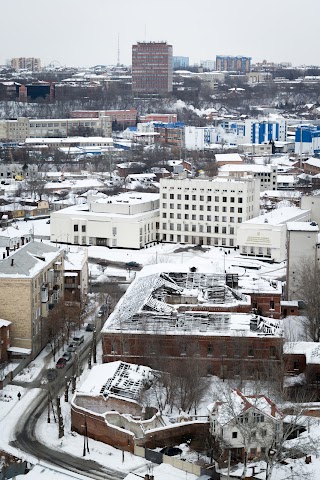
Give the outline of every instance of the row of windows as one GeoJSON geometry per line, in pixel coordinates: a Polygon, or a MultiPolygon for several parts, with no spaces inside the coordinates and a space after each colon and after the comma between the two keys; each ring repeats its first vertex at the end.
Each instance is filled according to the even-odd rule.
{"type": "Polygon", "coordinates": [[[230,238],[230,239],[215,237],[198,237],[194,236],[184,235],[162,234],[162,241],[166,242],[166,241],[178,243],[186,243],[206,245],[220,246],[225,246],[234,247],[234,239],[230,238]]]}
{"type": "MultiPolygon", "coordinates": [[[[74,224],[73,229],[74,232],[78,232],[79,230],[79,226],[78,224],[74,224]]],[[[84,234],[86,231],[86,225],[82,225],[81,228],[81,230],[84,234]]]]}
{"type": "MultiPolygon", "coordinates": [[[[201,201],[205,201],[209,202],[213,201],[213,197],[214,198],[214,202],[218,203],[221,202],[225,203],[229,202],[231,203],[235,203],[236,199],[235,197],[231,197],[223,196],[222,197],[218,196],[212,197],[213,196],[209,196],[199,195],[201,196],[185,194],[184,196],[184,200],[201,201]]],[[[169,194],[169,199],[174,200],[174,199],[178,200],[182,200],[182,194],[177,194],[175,197],[175,194],[169,194]]],[[[237,202],[239,203],[243,203],[243,198],[241,197],[237,197],[237,202]]],[[[162,196],[163,200],[168,198],[167,193],[163,193],[162,196]]]]}
{"type": "MultiPolygon", "coordinates": [[[[207,225],[183,224],[178,223],[178,224],[169,223],[168,226],[171,231],[175,230],[180,231],[189,231],[189,227],[190,227],[190,231],[194,232],[209,233],[215,233],[217,234],[221,233],[223,234],[227,234],[227,227],[223,226],[222,227],[216,226],[207,225]]],[[[228,233],[233,236],[235,232],[234,227],[229,227],[229,231],[228,233]]],[[[162,228],[163,230],[167,230],[167,223],[163,223],[162,228]]]]}
{"type": "MultiPolygon", "coordinates": [[[[121,353],[121,349],[124,354],[130,354],[129,342],[125,341],[121,342],[120,349],[118,342],[114,339],[111,343],[111,353],[121,353]]],[[[221,347],[216,352],[216,357],[214,354],[214,347],[210,343],[207,347],[207,351],[206,353],[207,357],[215,357],[221,359],[227,356],[221,353],[221,347]]],[[[233,356],[236,358],[245,358],[245,352],[240,351],[239,345],[235,344],[233,350],[233,356]]],[[[180,355],[184,356],[188,354],[188,345],[183,342],[180,346],[180,355]]],[[[247,350],[247,358],[255,358],[254,350],[255,351],[253,346],[249,346],[247,350]]],[[[276,358],[276,347],[270,345],[269,352],[269,358],[276,358]]],[[[192,350],[192,355],[200,355],[199,345],[195,344],[192,350]]],[[[258,414],[254,414],[254,421],[259,422],[263,422],[263,415],[258,414]]],[[[151,350],[153,345],[150,345],[151,350]]],[[[259,358],[259,356],[256,357],[259,358]]]]}
{"type": "MultiPolygon", "coordinates": [[[[197,210],[204,211],[204,205],[191,205],[191,208],[189,208],[189,204],[182,205],[177,203],[176,207],[177,211],[183,209],[181,208],[182,206],[184,210],[190,210],[195,211],[197,210]]],[[[243,213],[243,208],[239,206],[236,210],[235,207],[230,207],[229,210],[230,213],[234,213],[235,211],[238,213],[243,213]]],[[[225,213],[229,213],[227,207],[222,207],[221,212],[225,213]]],[[[212,207],[211,205],[207,205],[205,210],[208,211],[212,211],[212,207]]],[[[214,211],[218,213],[220,212],[219,206],[214,206],[214,211]]],[[[169,204],[169,208],[174,211],[175,207],[173,204],[169,204]]],[[[166,209],[167,208],[167,204],[163,203],[161,208],[166,209]]],[[[250,206],[246,209],[250,211],[250,206]]],[[[166,215],[166,212],[162,213],[166,215]]],[[[252,209],[253,211],[253,206],[252,209]]]]}

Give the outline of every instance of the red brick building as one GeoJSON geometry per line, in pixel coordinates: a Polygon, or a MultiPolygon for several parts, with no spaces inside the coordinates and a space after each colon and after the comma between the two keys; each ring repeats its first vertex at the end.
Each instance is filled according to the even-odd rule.
{"type": "Polygon", "coordinates": [[[10,346],[10,328],[11,322],[6,320],[0,319],[0,365],[8,361],[8,349],[10,346]]]}
{"type": "Polygon", "coordinates": [[[250,313],[252,309],[250,297],[235,291],[225,284],[225,275],[191,272],[171,271],[139,277],[133,282],[106,323],[102,331],[103,361],[108,362],[118,360],[147,365],[157,369],[166,370],[166,362],[174,363],[182,369],[184,362],[193,360],[204,374],[213,374],[225,378],[233,378],[239,376],[250,378],[269,367],[274,367],[280,363],[283,341],[281,320],[266,318],[250,313]]]}
{"type": "Polygon", "coordinates": [[[137,44],[132,46],[132,91],[139,93],[167,93],[172,92],[172,46],[167,44],[166,42],[138,42],[137,44]]]}
{"type": "Polygon", "coordinates": [[[132,108],[133,109],[121,110],[81,110],[73,111],[69,114],[71,118],[98,118],[101,116],[110,116],[113,123],[118,123],[121,127],[125,128],[131,126],[135,126],[137,122],[137,117],[138,113],[136,109],[132,108]]]}

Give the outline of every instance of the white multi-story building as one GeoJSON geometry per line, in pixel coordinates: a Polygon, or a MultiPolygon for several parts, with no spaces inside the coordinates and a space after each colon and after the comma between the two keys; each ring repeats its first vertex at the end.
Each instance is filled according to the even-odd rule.
{"type": "Polygon", "coordinates": [[[244,177],[250,175],[256,178],[260,181],[260,191],[269,190],[277,190],[277,166],[273,165],[247,164],[242,165],[238,164],[224,164],[219,169],[218,176],[221,177],[233,177],[231,178],[244,177]]]}
{"type": "Polygon", "coordinates": [[[261,258],[270,260],[276,262],[281,262],[287,259],[287,251],[286,247],[287,239],[287,222],[309,222],[311,219],[311,210],[302,210],[297,207],[282,207],[274,210],[270,212],[247,221],[243,223],[239,226],[237,234],[237,243],[241,255],[261,258]]]}
{"type": "Polygon", "coordinates": [[[165,242],[170,242],[213,245],[231,247],[236,246],[236,236],[238,227],[241,223],[258,215],[259,211],[259,181],[250,177],[241,179],[217,178],[210,179],[164,178],[160,180],[160,214],[159,239],[165,242]]]}
{"type": "Polygon", "coordinates": [[[286,300],[299,300],[301,297],[299,277],[299,269],[305,265],[310,265],[310,269],[312,270],[316,264],[319,256],[320,246],[318,239],[319,233],[319,226],[314,222],[289,222],[287,225],[287,252],[288,257],[287,262],[286,287],[286,300]]]}
{"type": "Polygon", "coordinates": [[[114,196],[99,195],[88,197],[88,204],[71,206],[51,214],[51,222],[50,226],[51,236],[51,241],[79,245],[93,245],[122,248],[138,249],[142,248],[147,244],[157,240],[157,230],[159,219],[159,194],[129,192],[114,196]]]}
{"type": "Polygon", "coordinates": [[[101,116],[97,118],[82,118],[60,119],[32,119],[23,117],[19,117],[14,120],[0,120],[0,138],[3,139],[24,142],[26,138],[60,137],[72,136],[74,131],[79,136],[79,129],[90,129],[95,133],[107,137],[112,137],[112,122],[110,116],[101,116]]]}

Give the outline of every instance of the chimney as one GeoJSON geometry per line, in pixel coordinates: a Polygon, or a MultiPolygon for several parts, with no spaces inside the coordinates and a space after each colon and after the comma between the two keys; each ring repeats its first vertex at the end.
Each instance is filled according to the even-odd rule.
{"type": "Polygon", "coordinates": [[[25,238],[23,237],[21,237],[22,246],[24,246],[25,240],[25,238]]]}
{"type": "Polygon", "coordinates": [[[12,257],[11,262],[11,266],[14,266],[14,259],[12,257]]]}
{"type": "Polygon", "coordinates": [[[150,475],[146,474],[145,473],[144,480],[149,480],[149,476],[150,475]]]}
{"type": "Polygon", "coordinates": [[[6,247],[6,252],[8,258],[10,251],[10,247],[6,247]]]}
{"type": "Polygon", "coordinates": [[[3,253],[3,259],[7,258],[6,257],[6,253],[4,251],[3,253]]]}
{"type": "Polygon", "coordinates": [[[17,249],[19,249],[20,245],[18,241],[17,245],[17,249]]]}

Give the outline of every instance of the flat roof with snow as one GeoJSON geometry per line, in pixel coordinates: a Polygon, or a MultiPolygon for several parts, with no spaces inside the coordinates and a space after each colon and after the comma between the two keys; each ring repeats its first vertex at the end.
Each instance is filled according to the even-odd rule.
{"type": "MultiPolygon", "coordinates": [[[[243,224],[263,224],[265,223],[271,225],[280,225],[288,222],[298,216],[300,219],[302,215],[307,215],[309,212],[311,216],[310,210],[303,210],[297,207],[283,207],[271,211],[267,213],[243,222],[243,224]]],[[[302,223],[308,223],[307,221],[302,223]]],[[[297,223],[293,222],[291,223],[297,223]]],[[[297,222],[298,223],[302,222],[297,222]]]]}

